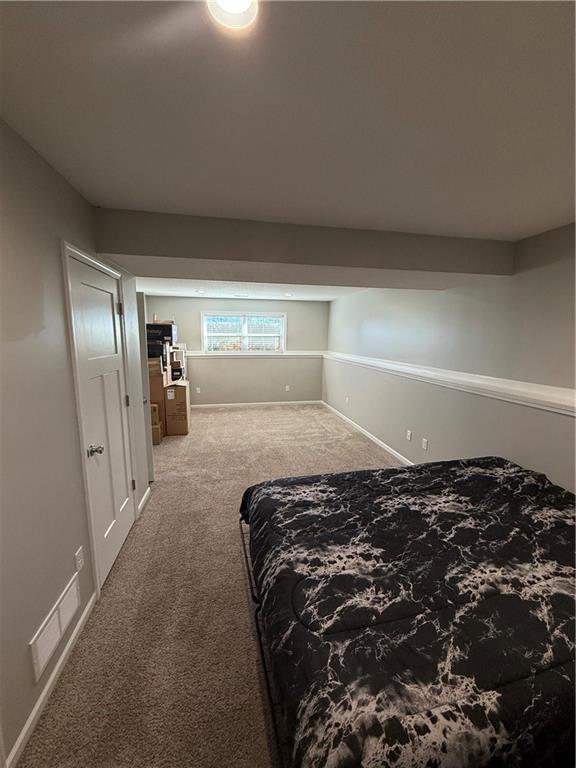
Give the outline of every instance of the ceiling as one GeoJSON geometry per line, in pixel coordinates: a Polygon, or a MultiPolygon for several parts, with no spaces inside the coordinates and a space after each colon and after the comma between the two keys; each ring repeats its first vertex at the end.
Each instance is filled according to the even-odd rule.
{"type": "Polygon", "coordinates": [[[310,285],[299,285],[218,281],[186,279],[152,278],[144,278],[139,277],[136,281],[137,290],[149,295],[203,298],[222,298],[293,301],[330,301],[363,289],[358,288],[310,285]]]}
{"type": "Polygon", "coordinates": [[[3,112],[5,119],[93,204],[107,207],[298,223],[514,240],[573,221],[573,121],[572,2],[277,2],[264,4],[254,29],[240,34],[226,33],[211,20],[204,2],[6,2],[2,4],[3,112]]]}

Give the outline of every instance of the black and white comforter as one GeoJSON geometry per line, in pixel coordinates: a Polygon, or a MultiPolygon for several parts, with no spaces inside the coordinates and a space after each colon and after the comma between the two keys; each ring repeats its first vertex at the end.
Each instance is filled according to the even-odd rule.
{"type": "Polygon", "coordinates": [[[250,555],[274,681],[282,702],[282,729],[287,735],[293,768],[389,768],[495,766],[572,766],[574,626],[574,497],[543,477],[497,457],[444,462],[397,469],[371,470],[264,482],[245,491],[241,513],[250,526],[250,555]]]}

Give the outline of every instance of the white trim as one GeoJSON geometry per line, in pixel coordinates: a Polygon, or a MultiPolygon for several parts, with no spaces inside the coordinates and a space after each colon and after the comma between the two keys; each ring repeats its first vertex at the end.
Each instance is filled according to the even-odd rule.
{"type": "Polygon", "coordinates": [[[55,665],[29,716],[6,759],[6,768],[13,768],[25,747],[55,685],[81,632],[96,602],[96,594],[94,593],[89,600],[55,665]]]}
{"type": "Polygon", "coordinates": [[[192,404],[190,409],[209,408],[242,407],[278,406],[279,405],[283,406],[294,405],[323,405],[323,400],[298,400],[296,401],[274,401],[252,402],[217,403],[201,404],[192,404]]]}
{"type": "Polygon", "coordinates": [[[140,515],[146,506],[150,498],[151,494],[151,489],[148,485],[138,505],[137,510],[137,516],[141,516],[140,515]]]}
{"type": "MultiPolygon", "coordinates": [[[[124,272],[119,275],[118,284],[119,299],[123,308],[120,318],[120,323],[123,352],[123,365],[125,392],[131,402],[131,406],[127,408],[127,421],[129,440],[130,464],[130,472],[132,483],[131,495],[133,500],[134,522],[138,516],[136,497],[136,470],[138,465],[136,447],[135,405],[136,401],[133,391],[128,350],[128,338],[126,318],[125,281],[133,278],[129,273],[124,272]]],[[[140,353],[140,339],[138,335],[138,348],[140,353]]],[[[142,366],[138,365],[139,373],[142,366]]]]}
{"type": "Polygon", "coordinates": [[[368,368],[381,372],[494,399],[574,417],[576,413],[576,390],[568,388],[546,385],[424,366],[377,358],[327,351],[292,351],[281,353],[206,353],[199,351],[187,351],[187,357],[199,359],[214,358],[318,358],[368,368]]]}
{"type": "Polygon", "coordinates": [[[409,364],[401,362],[333,352],[324,352],[323,359],[368,368],[390,374],[491,398],[574,417],[576,413],[576,391],[572,389],[492,377],[488,376],[409,364]]]}
{"type": "MultiPolygon", "coordinates": [[[[93,577],[97,599],[99,598],[103,581],[99,572],[95,528],[90,498],[87,470],[83,446],[88,444],[85,435],[80,383],[80,375],[72,299],[72,280],[70,270],[70,259],[75,259],[112,277],[118,282],[118,299],[123,302],[122,283],[122,273],[118,272],[108,265],[103,263],[63,240],[62,245],[62,254],[68,334],[70,346],[79,438],[81,449],[81,461],[85,501],[87,513],[93,577]]],[[[122,353],[122,369],[124,376],[124,394],[128,394],[127,348],[124,318],[123,314],[119,316],[122,353]]],[[[134,477],[134,436],[130,412],[127,417],[130,464],[129,477],[134,477]]],[[[133,523],[136,519],[136,504],[135,489],[131,493],[134,516],[133,523]]]]}
{"type": "Polygon", "coordinates": [[[90,256],[66,241],[63,241],[63,245],[64,249],[70,257],[74,258],[79,261],[83,262],[117,279],[121,278],[121,273],[115,270],[110,266],[90,256]]]}
{"type": "Polygon", "coordinates": [[[200,351],[186,351],[187,358],[206,358],[210,359],[219,358],[258,358],[265,359],[276,358],[274,359],[282,358],[286,359],[297,358],[323,358],[325,353],[321,351],[290,351],[278,353],[270,352],[212,352],[208,353],[200,351]]]}
{"type": "Polygon", "coordinates": [[[392,455],[401,462],[405,466],[413,465],[414,463],[377,437],[329,404],[325,401],[322,401],[323,405],[335,414],[369,439],[392,455]]]}
{"type": "Polygon", "coordinates": [[[90,501],[86,463],[84,459],[83,447],[86,443],[84,435],[83,415],[80,396],[80,377],[77,353],[72,300],[72,288],[69,259],[73,258],[97,266],[91,258],[65,241],[62,241],[62,255],[65,290],[65,299],[69,342],[72,367],[79,440],[81,448],[81,461],[84,495],[86,510],[91,554],[92,574],[97,600],[100,595],[100,577],[96,554],[96,540],[93,517],[90,508],[90,501]]]}

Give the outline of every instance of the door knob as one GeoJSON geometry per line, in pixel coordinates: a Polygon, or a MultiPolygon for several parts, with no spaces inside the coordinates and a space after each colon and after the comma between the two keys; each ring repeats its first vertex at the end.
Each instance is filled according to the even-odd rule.
{"type": "Polygon", "coordinates": [[[103,454],[104,452],[104,446],[102,445],[98,445],[90,444],[87,450],[87,453],[89,457],[93,456],[95,454],[103,454]]]}

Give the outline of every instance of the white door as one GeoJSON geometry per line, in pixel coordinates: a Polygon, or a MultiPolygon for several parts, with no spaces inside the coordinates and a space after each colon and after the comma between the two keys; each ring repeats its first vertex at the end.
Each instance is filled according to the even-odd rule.
{"type": "Polygon", "coordinates": [[[68,264],[71,318],[76,360],[76,370],[88,500],[98,584],[103,584],[118,554],[135,519],[135,506],[133,490],[124,362],[119,299],[119,279],[112,270],[107,273],[74,258],[68,254],[68,264]]]}

